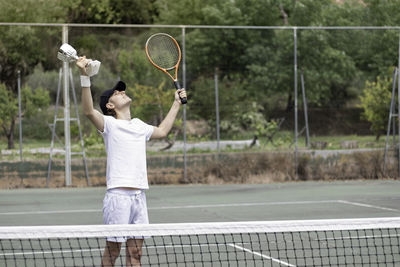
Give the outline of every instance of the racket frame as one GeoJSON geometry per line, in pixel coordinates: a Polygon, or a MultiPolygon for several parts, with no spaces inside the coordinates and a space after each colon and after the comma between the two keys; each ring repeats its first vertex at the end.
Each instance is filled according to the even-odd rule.
{"type": "Polygon", "coordinates": [[[170,78],[175,82],[173,83],[177,82],[178,79],[177,78],[179,65],[181,61],[181,50],[179,45],[175,39],[171,36],[169,34],[163,33],[157,33],[150,36],[147,41],[145,47],[146,54],[151,64],[157,68],[170,76],[170,78]],[[178,55],[179,55],[177,63],[173,66],[169,68],[163,68],[157,65],[151,58],[148,51],[148,44],[153,37],[159,35],[163,35],[168,37],[172,39],[176,46],[178,51],[178,55]],[[172,70],[175,69],[175,75],[173,76],[168,72],[172,70]]]}
{"type": "MultiPolygon", "coordinates": [[[[179,65],[181,61],[181,50],[179,45],[177,41],[171,35],[164,33],[157,33],[152,35],[147,39],[145,47],[145,51],[148,58],[150,62],[153,66],[167,74],[173,80],[175,87],[177,90],[182,88],[178,80],[178,73],[179,65]],[[157,35],[162,35],[166,36],[172,40],[176,46],[176,47],[178,51],[178,58],[177,63],[169,68],[163,68],[157,65],[151,58],[149,54],[148,47],[148,45],[151,40],[154,36],[159,36],[157,35]],[[169,71],[174,70],[175,68],[175,73],[173,77],[169,72],[169,71]]],[[[182,104],[186,104],[187,102],[186,96],[185,98],[181,98],[181,100],[182,104]]]]}

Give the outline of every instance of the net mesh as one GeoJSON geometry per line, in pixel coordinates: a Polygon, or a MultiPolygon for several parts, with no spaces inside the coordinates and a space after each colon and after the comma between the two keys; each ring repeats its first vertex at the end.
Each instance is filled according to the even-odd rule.
{"type": "MultiPolygon", "coordinates": [[[[379,218],[375,219],[284,221],[261,222],[204,223],[182,224],[123,225],[50,226],[34,227],[0,227],[0,266],[100,266],[106,243],[106,237],[136,236],[144,236],[141,261],[142,266],[398,266],[400,262],[399,232],[400,218],[379,218]]],[[[126,266],[126,249],[123,245],[115,266],[126,266]]]]}
{"type": "Polygon", "coordinates": [[[169,70],[175,67],[179,63],[180,57],[180,50],[174,41],[169,35],[165,34],[155,34],[149,38],[146,45],[147,51],[149,57],[153,62],[155,64],[162,68],[169,70]]]}

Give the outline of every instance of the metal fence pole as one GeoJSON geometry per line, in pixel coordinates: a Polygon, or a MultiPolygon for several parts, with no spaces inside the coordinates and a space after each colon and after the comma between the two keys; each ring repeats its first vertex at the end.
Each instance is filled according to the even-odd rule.
{"type": "Polygon", "coordinates": [[[22,145],[22,119],[21,102],[21,74],[19,69],[18,71],[18,78],[17,82],[18,86],[18,97],[19,115],[19,145],[20,157],[20,161],[24,160],[23,159],[22,150],[23,152],[22,145]]]}
{"type": "MultiPolygon", "coordinates": [[[[398,139],[399,141],[397,146],[398,150],[398,177],[400,177],[400,122],[399,120],[398,127],[398,139]]],[[[398,72],[398,103],[397,118],[399,118],[400,120],[400,75],[398,72]]],[[[398,71],[400,71],[400,31],[399,33],[399,45],[398,62],[398,71]]]]}
{"type": "MultiPolygon", "coordinates": [[[[186,105],[183,105],[183,127],[184,147],[184,181],[187,182],[187,164],[186,145],[186,105]]],[[[183,87],[186,91],[186,68],[185,53],[186,55],[185,46],[185,27],[182,27],[182,77],[183,87]]]]}
{"type": "MultiPolygon", "coordinates": [[[[63,76],[64,98],[64,124],[65,146],[65,186],[72,186],[71,171],[71,154],[70,131],[70,114],[69,91],[69,62],[63,62],[63,76]]],[[[68,43],[68,26],[63,24],[62,33],[62,43],[68,43]]]]}
{"type": "Polygon", "coordinates": [[[217,144],[217,152],[220,153],[220,127],[219,108],[219,102],[218,83],[218,68],[215,68],[214,80],[215,84],[215,93],[216,111],[216,126],[217,144]]]}
{"type": "Polygon", "coordinates": [[[301,71],[301,85],[303,102],[304,116],[305,123],[306,139],[306,145],[308,149],[310,145],[310,143],[309,124],[308,123],[308,111],[306,94],[305,90],[304,79],[304,74],[302,69],[301,71]]]}
{"type": "Polygon", "coordinates": [[[294,109],[295,129],[295,178],[296,180],[298,177],[298,113],[298,108],[297,89],[298,91],[297,84],[297,29],[296,26],[293,30],[294,36],[294,109]]]}
{"type": "Polygon", "coordinates": [[[395,114],[395,105],[396,85],[396,81],[398,72],[396,67],[393,72],[392,79],[392,91],[390,108],[387,129],[386,141],[384,153],[383,174],[384,176],[386,173],[386,167],[387,157],[389,146],[390,139],[391,121],[393,124],[393,136],[394,140],[393,141],[393,145],[395,145],[395,124],[394,126],[395,118],[399,115],[395,114]]]}

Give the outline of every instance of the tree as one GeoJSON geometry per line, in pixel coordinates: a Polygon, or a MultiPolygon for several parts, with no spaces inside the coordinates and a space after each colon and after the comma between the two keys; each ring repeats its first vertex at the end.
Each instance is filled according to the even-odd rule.
{"type": "MultiPolygon", "coordinates": [[[[2,131],[8,138],[8,149],[14,149],[14,132],[15,124],[17,120],[18,116],[18,99],[13,92],[7,89],[5,84],[1,82],[0,87],[0,94],[2,97],[0,100],[0,123],[2,131]]],[[[38,112],[49,105],[50,98],[48,92],[40,88],[33,91],[28,87],[26,86],[21,89],[21,106],[22,114],[24,118],[28,118],[32,115],[38,112]]]]}
{"type": "Polygon", "coordinates": [[[371,123],[371,130],[376,134],[376,140],[378,140],[387,127],[387,122],[389,115],[390,106],[392,90],[392,77],[389,75],[382,75],[378,76],[376,81],[367,81],[364,91],[361,97],[361,106],[364,110],[363,115],[365,119],[371,123]]]}
{"type": "MultiPolygon", "coordinates": [[[[11,101],[17,97],[17,74],[20,70],[22,78],[30,74],[38,63],[45,60],[46,56],[45,50],[40,48],[47,42],[52,30],[41,30],[37,27],[23,26],[2,26],[0,29],[0,81],[5,87],[7,91],[7,99],[11,101]]],[[[0,16],[3,21],[16,22],[57,22],[63,12],[62,7],[58,5],[60,1],[47,1],[44,5],[42,1],[30,0],[18,0],[12,1],[0,0],[0,16]]],[[[15,119],[12,109],[11,113],[2,118],[2,127],[8,138],[8,146],[13,148],[13,131],[15,119]]]]}
{"type": "Polygon", "coordinates": [[[154,0],[98,0],[65,0],[60,4],[67,10],[66,21],[73,23],[89,23],[112,24],[151,24],[156,13],[156,10],[154,4],[154,0]]]}
{"type": "Polygon", "coordinates": [[[20,71],[22,76],[28,75],[32,71],[34,66],[39,62],[41,55],[37,48],[40,42],[35,33],[34,29],[27,27],[17,28],[19,27],[2,27],[0,31],[0,82],[6,87],[2,88],[7,90],[7,98],[10,102],[10,110],[5,112],[4,116],[1,117],[3,131],[6,135],[8,140],[8,148],[13,148],[14,144],[13,139],[16,114],[13,109],[15,107],[14,102],[17,97],[17,72],[20,71]]]}
{"type": "Polygon", "coordinates": [[[144,46],[141,46],[134,42],[129,49],[122,49],[118,56],[118,72],[120,75],[122,80],[132,85],[137,84],[152,86],[163,84],[164,88],[162,89],[171,88],[173,84],[172,80],[159,70],[152,65],[147,58],[144,50],[144,46]]]}
{"type": "MultiPolygon", "coordinates": [[[[186,32],[186,62],[189,62],[187,82],[194,97],[207,88],[201,90],[196,80],[211,76],[215,67],[219,67],[221,79],[238,82],[231,87],[246,90],[246,96],[262,105],[266,113],[271,110],[285,108],[289,111],[293,106],[294,99],[293,92],[294,77],[293,68],[294,61],[293,54],[293,31],[283,30],[203,29],[197,29],[186,32]],[[246,88],[240,85],[247,81],[246,88]]],[[[160,23],[173,24],[247,25],[304,26],[321,25],[328,14],[325,10],[335,5],[335,16],[342,16],[346,7],[341,7],[329,0],[318,1],[306,0],[294,1],[290,0],[272,1],[261,0],[215,1],[203,1],[189,0],[167,1],[161,0],[157,2],[160,14],[159,18],[160,23]]],[[[357,81],[358,73],[355,60],[349,55],[343,52],[344,48],[336,45],[337,41],[330,37],[332,33],[325,31],[302,31],[298,30],[298,64],[304,70],[308,96],[310,105],[319,106],[343,106],[349,98],[354,98],[354,85],[357,81]]],[[[197,98],[191,104],[196,105],[197,98]]]]}

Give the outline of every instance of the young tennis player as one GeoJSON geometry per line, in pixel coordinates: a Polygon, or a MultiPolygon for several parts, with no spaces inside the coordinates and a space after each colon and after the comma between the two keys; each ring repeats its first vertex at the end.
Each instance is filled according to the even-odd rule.
{"type": "MultiPolygon", "coordinates": [[[[75,64],[81,69],[82,102],[83,112],[101,133],[104,139],[107,155],[107,166],[106,170],[107,190],[103,203],[103,218],[104,224],[149,224],[146,202],[145,191],[148,187],[146,164],[146,142],[151,138],[164,138],[172,127],[181,104],[180,98],[186,97],[185,89],[177,90],[171,109],[161,124],[157,127],[149,125],[136,118],[132,119],[130,111],[131,99],[125,94],[126,84],[120,80],[112,89],[106,91],[101,95],[100,106],[103,114],[94,109],[90,87],[90,78],[85,71],[85,67],[89,60],[84,57],[80,57],[75,64]]],[[[122,242],[126,242],[126,266],[140,266],[143,238],[128,237],[124,238],[117,238],[107,238],[106,246],[102,260],[102,266],[113,266],[120,253],[122,242]]]]}

